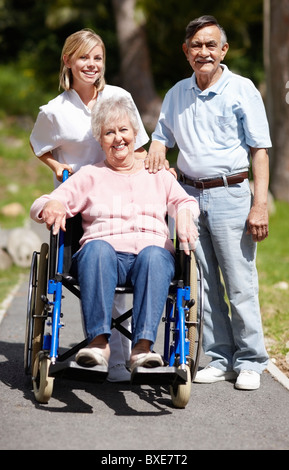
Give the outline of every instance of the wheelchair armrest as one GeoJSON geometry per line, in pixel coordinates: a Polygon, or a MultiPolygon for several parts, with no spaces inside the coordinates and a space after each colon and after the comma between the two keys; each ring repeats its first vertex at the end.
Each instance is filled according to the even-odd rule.
{"type": "Polygon", "coordinates": [[[67,273],[62,273],[60,276],[65,282],[71,285],[78,285],[78,282],[77,281],[71,274],[67,273]]]}
{"type": "Polygon", "coordinates": [[[183,280],[185,285],[189,285],[190,281],[190,266],[191,256],[195,256],[194,255],[191,251],[190,255],[186,255],[185,252],[177,247],[176,250],[176,269],[175,278],[182,280],[183,280]]]}

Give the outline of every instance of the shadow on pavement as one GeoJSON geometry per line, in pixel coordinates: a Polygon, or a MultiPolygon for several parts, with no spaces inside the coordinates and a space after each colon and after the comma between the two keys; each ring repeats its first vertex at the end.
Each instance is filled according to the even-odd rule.
{"type": "Polygon", "coordinates": [[[2,357],[2,362],[0,362],[0,381],[12,390],[19,390],[23,393],[24,399],[34,403],[35,407],[51,412],[64,413],[93,413],[93,407],[82,399],[75,393],[80,391],[81,395],[89,394],[98,400],[103,402],[114,411],[115,415],[122,415],[129,416],[142,414],[148,416],[167,414],[171,413],[170,408],[172,408],[171,400],[168,388],[164,386],[148,386],[132,385],[128,383],[115,383],[105,382],[102,384],[82,382],[57,378],[54,381],[53,393],[49,403],[45,405],[37,403],[34,397],[32,385],[31,376],[25,374],[23,358],[24,356],[24,344],[12,343],[0,341],[0,354],[2,357]],[[126,392],[131,392],[135,393],[136,409],[128,404],[125,396],[126,392]],[[156,410],[148,412],[140,410],[139,401],[144,401],[150,404],[156,410]],[[53,406],[56,400],[59,402],[64,403],[65,407],[53,406]]]}

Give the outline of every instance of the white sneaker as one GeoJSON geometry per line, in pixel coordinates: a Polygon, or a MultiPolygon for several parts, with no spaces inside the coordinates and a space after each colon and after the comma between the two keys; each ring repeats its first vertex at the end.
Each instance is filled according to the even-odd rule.
{"type": "Polygon", "coordinates": [[[130,382],[131,376],[130,372],[127,369],[124,364],[118,364],[114,366],[109,368],[107,379],[110,382],[130,382]]]}
{"type": "Polygon", "coordinates": [[[224,371],[220,369],[216,368],[212,366],[206,366],[205,368],[197,372],[196,376],[195,377],[194,382],[199,383],[213,383],[221,381],[230,380],[236,379],[237,374],[233,371],[224,371]]]}
{"type": "Polygon", "coordinates": [[[255,390],[259,388],[260,386],[260,374],[254,371],[250,370],[242,370],[239,375],[235,384],[235,388],[242,390],[255,390]]]}

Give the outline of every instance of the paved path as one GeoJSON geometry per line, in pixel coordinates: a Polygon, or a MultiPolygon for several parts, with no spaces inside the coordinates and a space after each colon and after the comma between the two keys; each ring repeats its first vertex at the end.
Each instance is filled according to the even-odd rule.
{"type": "MultiPolygon", "coordinates": [[[[134,450],[140,449],[151,453],[174,454],[189,454],[192,458],[193,450],[266,450],[289,449],[289,390],[275,379],[268,371],[262,375],[261,388],[257,391],[237,391],[230,381],[209,385],[193,384],[191,398],[184,410],[173,409],[167,389],[161,386],[136,386],[106,383],[99,385],[56,379],[52,397],[47,405],[40,405],[35,402],[30,382],[24,374],[23,365],[23,350],[28,283],[25,279],[12,298],[0,324],[0,449],[46,450],[50,449],[69,450],[77,449],[88,450],[99,450],[98,459],[102,458],[105,451],[110,451],[110,458],[118,454],[112,451],[123,450],[125,455],[134,456],[134,450]]],[[[68,295],[63,302],[64,319],[66,326],[61,334],[60,344],[64,347],[81,340],[81,325],[78,301],[68,295]]],[[[202,357],[201,367],[207,363],[202,357]]]]}

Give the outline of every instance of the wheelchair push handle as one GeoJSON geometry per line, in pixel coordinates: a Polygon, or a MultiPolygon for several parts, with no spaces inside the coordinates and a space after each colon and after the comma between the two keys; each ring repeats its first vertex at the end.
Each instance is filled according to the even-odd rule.
{"type": "MultiPolygon", "coordinates": [[[[67,169],[64,169],[62,175],[62,183],[68,179],[69,175],[69,173],[67,169]]],[[[54,224],[51,228],[52,233],[53,232],[53,228],[54,224]]],[[[57,236],[53,236],[55,235],[52,236],[55,237],[55,240],[57,236]]]]}
{"type": "Polygon", "coordinates": [[[68,179],[69,175],[69,173],[67,169],[64,169],[62,175],[62,182],[66,181],[68,179]]]}

